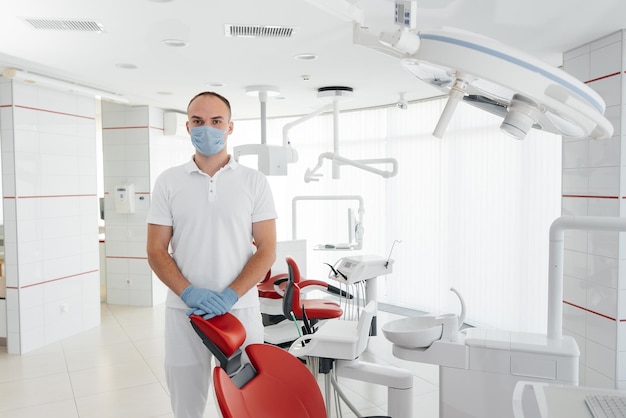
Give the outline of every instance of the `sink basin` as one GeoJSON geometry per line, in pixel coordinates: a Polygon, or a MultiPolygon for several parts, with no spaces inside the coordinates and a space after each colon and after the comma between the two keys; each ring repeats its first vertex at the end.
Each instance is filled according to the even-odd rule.
{"type": "Polygon", "coordinates": [[[405,348],[413,348],[428,347],[435,341],[440,339],[442,335],[442,327],[441,323],[438,324],[434,316],[421,316],[419,317],[405,318],[389,322],[383,325],[382,330],[385,337],[392,343],[405,348]]]}

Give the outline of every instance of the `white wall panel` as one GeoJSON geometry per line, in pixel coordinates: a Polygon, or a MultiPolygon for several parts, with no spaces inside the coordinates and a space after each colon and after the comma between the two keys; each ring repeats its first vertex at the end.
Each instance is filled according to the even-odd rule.
{"type": "Polygon", "coordinates": [[[8,290],[7,299],[7,314],[10,327],[7,344],[10,353],[24,353],[99,324],[99,317],[92,316],[86,323],[81,316],[87,306],[99,309],[99,296],[81,292],[80,277],[87,273],[83,269],[86,264],[91,264],[92,272],[97,278],[97,264],[84,263],[98,247],[96,234],[92,243],[85,239],[83,228],[88,219],[97,226],[96,187],[95,168],[80,163],[81,158],[95,156],[95,100],[41,87],[12,82],[10,101],[13,106],[13,128],[10,144],[3,144],[3,161],[13,162],[3,166],[3,179],[6,268],[8,290]],[[63,289],[63,296],[52,301],[41,297],[47,287],[63,289]],[[54,307],[60,299],[67,301],[71,314],[61,316],[54,307]],[[84,197],[94,202],[92,211],[79,211],[80,202],[84,197]]]}
{"type": "MultiPolygon", "coordinates": [[[[587,201],[588,216],[621,216],[625,212],[623,203],[625,174],[623,167],[625,153],[621,126],[624,118],[623,68],[623,31],[619,31],[564,54],[564,69],[584,81],[601,95],[607,105],[606,116],[614,126],[615,130],[612,138],[595,141],[589,140],[588,192],[578,197],[587,201]],[[588,78],[581,78],[581,64],[586,58],[590,61],[590,73],[588,78]]],[[[622,261],[626,255],[622,234],[614,232],[588,231],[587,236],[587,248],[582,251],[587,254],[587,270],[582,280],[586,283],[586,301],[568,309],[586,313],[586,330],[579,344],[585,347],[585,354],[580,357],[580,384],[603,387],[621,387],[617,379],[625,380],[619,375],[626,366],[623,362],[625,358],[616,351],[626,341],[622,324],[624,300],[619,289],[624,289],[622,261]]],[[[579,285],[566,280],[565,295],[578,294],[579,285]]],[[[579,154],[572,147],[564,148],[564,161],[578,158],[579,154]]],[[[565,198],[563,205],[564,213],[575,209],[565,198]]],[[[569,259],[568,263],[576,264],[575,260],[569,259]]],[[[564,177],[569,176],[564,170],[564,177]]]]}

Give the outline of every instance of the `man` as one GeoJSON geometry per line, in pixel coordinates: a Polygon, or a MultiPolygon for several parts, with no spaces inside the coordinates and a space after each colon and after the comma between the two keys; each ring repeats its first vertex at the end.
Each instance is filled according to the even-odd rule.
{"type": "Polygon", "coordinates": [[[240,165],[227,153],[226,142],[233,129],[230,104],[227,99],[214,92],[204,92],[195,96],[189,103],[187,129],[196,150],[192,160],[181,166],[171,168],[162,173],[156,181],[148,216],[147,249],[148,261],[153,271],[168,288],[165,330],[165,372],[175,418],[202,418],[206,406],[211,372],[211,355],[189,323],[188,314],[195,313],[208,318],[230,312],[239,318],[246,328],[247,338],[244,345],[263,342],[263,329],[256,286],[273,264],[276,250],[275,209],[272,194],[266,178],[260,172],[240,165]]]}

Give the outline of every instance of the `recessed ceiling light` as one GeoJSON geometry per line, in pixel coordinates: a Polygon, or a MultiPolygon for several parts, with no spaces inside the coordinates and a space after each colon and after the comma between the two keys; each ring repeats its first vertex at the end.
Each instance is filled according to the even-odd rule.
{"type": "Polygon", "coordinates": [[[223,87],[224,85],[223,83],[219,82],[209,82],[208,81],[207,86],[212,87],[223,87]]]}
{"type": "Polygon", "coordinates": [[[305,61],[309,61],[317,59],[319,57],[315,54],[311,53],[303,53],[296,55],[294,58],[297,60],[305,61]]]}
{"type": "Polygon", "coordinates": [[[174,47],[183,47],[187,46],[187,42],[183,40],[177,39],[165,39],[161,41],[165,46],[174,47]]]}
{"type": "Polygon", "coordinates": [[[117,68],[124,69],[135,69],[139,68],[134,64],[128,63],[119,63],[115,65],[117,68]]]}
{"type": "Polygon", "coordinates": [[[174,93],[167,91],[158,91],[157,94],[160,95],[171,95],[174,93]]]}

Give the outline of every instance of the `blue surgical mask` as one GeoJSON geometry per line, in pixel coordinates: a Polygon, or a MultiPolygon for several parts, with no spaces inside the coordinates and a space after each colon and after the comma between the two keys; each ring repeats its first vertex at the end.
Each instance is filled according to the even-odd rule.
{"type": "Polygon", "coordinates": [[[206,156],[211,156],[220,152],[223,148],[225,144],[224,139],[226,131],[209,126],[199,126],[190,128],[191,138],[192,143],[198,152],[206,156]]]}

